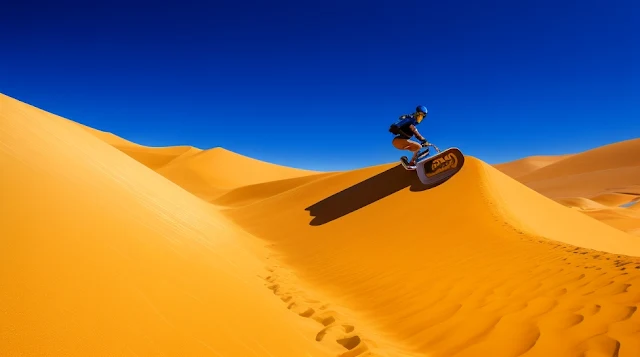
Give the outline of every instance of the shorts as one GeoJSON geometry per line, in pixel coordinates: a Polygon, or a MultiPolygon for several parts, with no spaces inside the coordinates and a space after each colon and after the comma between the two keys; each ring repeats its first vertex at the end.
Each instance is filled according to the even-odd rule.
{"type": "Polygon", "coordinates": [[[416,152],[420,150],[423,146],[421,144],[415,141],[406,138],[400,137],[398,135],[398,137],[393,138],[392,143],[397,149],[402,150],[408,150],[412,152],[416,152]]]}

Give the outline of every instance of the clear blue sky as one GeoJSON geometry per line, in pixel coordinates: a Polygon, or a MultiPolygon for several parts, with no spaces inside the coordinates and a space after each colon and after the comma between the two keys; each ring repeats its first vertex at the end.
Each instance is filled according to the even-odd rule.
{"type": "Polygon", "coordinates": [[[399,115],[412,112],[419,103],[428,106],[430,115],[419,127],[424,136],[441,148],[455,146],[492,164],[531,155],[570,153],[640,136],[638,69],[640,40],[638,0],[594,1],[532,0],[518,1],[259,1],[215,1],[145,2],[50,2],[12,1],[3,5],[0,26],[0,92],[54,113],[147,146],[191,145],[204,149],[219,146],[255,158],[289,166],[323,170],[345,170],[395,161],[403,154],[392,147],[388,127],[399,115]]]}

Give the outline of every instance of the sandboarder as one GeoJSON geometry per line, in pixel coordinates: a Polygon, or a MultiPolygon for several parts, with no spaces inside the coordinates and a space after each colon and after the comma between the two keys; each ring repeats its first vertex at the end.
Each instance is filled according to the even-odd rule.
{"type": "MultiPolygon", "coordinates": [[[[415,166],[417,158],[423,157],[429,154],[429,143],[419,132],[416,127],[427,116],[428,112],[426,107],[420,104],[416,109],[415,113],[403,115],[399,117],[399,121],[391,125],[389,131],[396,135],[391,142],[398,150],[408,150],[414,153],[410,161],[404,163],[409,166],[415,166]],[[410,139],[414,136],[421,142],[419,143],[410,139]],[[427,148],[423,153],[419,152],[423,148],[427,148]]],[[[402,161],[407,161],[406,157],[402,157],[402,161]]]]}

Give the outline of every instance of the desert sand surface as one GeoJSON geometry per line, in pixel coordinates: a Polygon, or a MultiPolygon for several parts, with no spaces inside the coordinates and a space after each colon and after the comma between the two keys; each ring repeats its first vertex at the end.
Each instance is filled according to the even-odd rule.
{"type": "Polygon", "coordinates": [[[346,348],[335,342],[322,344],[314,339],[320,324],[291,313],[273,293],[264,287],[264,266],[259,248],[247,240],[246,234],[223,217],[210,205],[79,127],[52,115],[3,95],[0,99],[1,222],[0,227],[0,356],[334,356],[346,348]]]}
{"type": "MultiPolygon", "coordinates": [[[[229,164],[245,158],[220,147],[150,165],[151,147],[137,158],[122,151],[123,143],[111,136],[102,138],[69,121],[2,95],[0,98],[0,155],[2,176],[0,355],[341,356],[640,356],[640,239],[555,201],[472,156],[467,156],[462,170],[445,183],[428,189],[396,162],[347,172],[320,173],[288,168],[246,158],[244,172],[229,170],[229,164]]],[[[574,201],[592,209],[607,205],[586,198],[574,201]]]]}
{"type": "MultiPolygon", "coordinates": [[[[459,173],[444,184],[424,191],[412,174],[395,165],[386,165],[332,175],[252,204],[225,210],[226,214],[253,234],[267,239],[298,278],[317,289],[328,300],[358,312],[352,319],[365,326],[375,326],[427,356],[634,356],[640,353],[640,315],[636,311],[640,303],[640,240],[544,197],[477,159],[468,156],[465,165],[459,173]]],[[[274,274],[271,279],[281,287],[291,283],[288,276],[274,274]]]]}
{"type": "Polygon", "coordinates": [[[640,199],[640,139],[632,139],[599,147],[581,153],[555,157],[560,159],[532,170],[530,166],[521,165],[525,162],[534,161],[539,157],[526,158],[493,166],[501,171],[540,193],[559,202],[580,210],[587,215],[640,238],[640,218],[625,207],[640,199]],[[576,205],[577,200],[581,200],[582,204],[576,205]]]}

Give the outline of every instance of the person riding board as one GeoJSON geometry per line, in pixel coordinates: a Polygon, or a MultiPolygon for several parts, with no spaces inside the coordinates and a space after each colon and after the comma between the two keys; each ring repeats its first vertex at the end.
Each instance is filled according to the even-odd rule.
{"type": "Polygon", "coordinates": [[[413,152],[413,157],[407,164],[411,166],[415,166],[418,155],[423,156],[429,154],[428,142],[419,132],[416,127],[427,116],[428,112],[426,107],[422,105],[418,105],[415,112],[416,113],[403,115],[399,117],[400,121],[392,125],[389,131],[396,135],[392,141],[393,146],[400,150],[408,150],[413,152]],[[410,139],[414,136],[421,142],[419,143],[410,139]],[[420,149],[424,147],[427,148],[425,152],[420,153],[420,149]]]}

